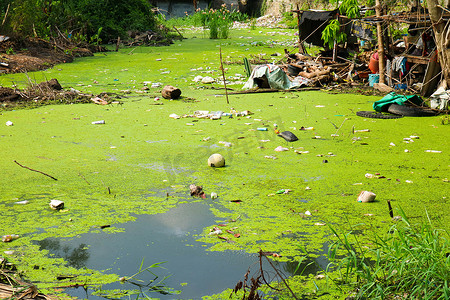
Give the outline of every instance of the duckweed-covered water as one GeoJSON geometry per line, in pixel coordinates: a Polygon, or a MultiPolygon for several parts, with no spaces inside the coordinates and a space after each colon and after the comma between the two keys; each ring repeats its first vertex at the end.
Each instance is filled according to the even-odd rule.
{"type": "MultiPolygon", "coordinates": [[[[372,103],[381,97],[310,91],[230,95],[227,103],[220,84],[203,84],[192,81],[198,75],[219,78],[219,46],[228,61],[241,61],[243,57],[259,57],[276,61],[280,57],[270,55],[293,47],[293,35],[272,35],[266,29],[263,33],[236,31],[231,39],[224,41],[204,39],[201,33],[190,33],[190,38],[168,47],[122,49],[117,53],[100,54],[29,75],[32,80],[58,79],[62,86],[96,94],[105,91],[120,95],[119,103],[103,106],[92,104],[46,106],[31,110],[3,111],[0,116],[0,135],[2,182],[0,189],[0,234],[20,234],[16,241],[0,244],[1,255],[16,264],[26,280],[33,282],[43,291],[56,292],[51,288],[79,283],[88,283],[88,295],[94,290],[136,289],[135,285],[119,284],[119,278],[135,274],[144,258],[143,268],[162,261],[165,268],[150,269],[161,278],[171,274],[166,287],[182,292],[169,297],[153,293],[152,297],[195,299],[233,288],[256,258],[259,250],[280,254],[280,269],[295,270],[296,262],[305,257],[304,248],[312,258],[322,255],[333,238],[327,224],[346,231],[357,224],[361,233],[385,232],[392,223],[386,201],[391,200],[395,214],[400,207],[413,221],[422,222],[427,216],[437,226],[448,230],[449,128],[441,117],[395,119],[391,120],[367,119],[355,116],[357,110],[371,110],[372,103]],[[252,115],[214,120],[189,118],[172,119],[169,115],[191,115],[197,110],[218,111],[251,111],[252,115]],[[154,83],[177,85],[182,91],[182,100],[159,100],[161,87],[150,87],[154,83]],[[225,168],[209,168],[206,161],[212,153],[221,153],[227,162],[225,168]],[[275,123],[281,131],[290,130],[300,139],[290,144],[275,135],[275,123]],[[373,191],[377,196],[375,203],[357,203],[356,198],[361,190],[373,191]],[[189,197],[189,184],[202,185],[208,197],[203,199],[189,197]],[[51,210],[48,204],[53,199],[65,201],[65,209],[58,211],[51,210]],[[228,241],[209,234],[218,224],[228,241]],[[14,161],[51,175],[57,180],[20,167],[14,161]],[[288,147],[289,151],[275,152],[278,146],[288,147]],[[211,191],[220,195],[217,199],[209,198],[211,191]],[[291,190],[285,194],[276,194],[280,189],[291,190]],[[13,122],[14,126],[4,126],[7,121],[13,122]],[[230,142],[232,147],[225,147],[223,142],[230,142]],[[102,119],[105,124],[92,125],[102,119]],[[267,131],[255,130],[267,126],[267,131]],[[303,126],[312,130],[299,130],[303,126]]],[[[242,86],[243,65],[227,64],[227,78],[238,81],[228,86],[238,91],[242,86]]],[[[0,84],[25,86],[27,80],[24,74],[0,76],[0,84]]],[[[81,298],[86,297],[85,290],[68,291],[81,298]]],[[[317,279],[314,283],[322,292],[327,284],[317,279]]],[[[323,256],[315,259],[325,268],[326,262],[323,256]]],[[[155,278],[150,275],[143,279],[147,282],[155,278]]]]}

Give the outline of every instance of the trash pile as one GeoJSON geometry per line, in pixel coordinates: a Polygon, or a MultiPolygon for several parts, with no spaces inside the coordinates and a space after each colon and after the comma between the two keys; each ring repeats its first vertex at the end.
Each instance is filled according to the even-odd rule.
{"type": "Polygon", "coordinates": [[[237,111],[232,108],[229,113],[226,113],[222,111],[212,111],[200,110],[196,111],[192,114],[187,114],[181,115],[181,116],[174,113],[169,115],[169,117],[174,119],[187,118],[207,119],[216,120],[220,119],[223,117],[233,118],[234,117],[242,117],[252,115],[253,113],[248,110],[241,111],[237,111]]]}
{"type": "Polygon", "coordinates": [[[269,64],[256,66],[253,70],[250,78],[244,86],[243,89],[249,89],[257,87],[262,88],[285,89],[294,89],[307,86],[312,87],[322,87],[332,82],[336,83],[352,82],[361,79],[364,83],[370,72],[366,63],[362,62],[357,63],[341,58],[340,62],[336,62],[330,57],[319,56],[315,58],[308,55],[298,53],[292,54],[286,51],[286,62],[281,64],[269,64]]]}
{"type": "Polygon", "coordinates": [[[31,102],[36,105],[51,103],[65,103],[69,104],[76,103],[88,103],[92,102],[103,105],[114,103],[116,101],[109,93],[102,93],[96,96],[89,94],[85,94],[75,89],[65,90],[63,88],[59,83],[57,79],[52,79],[48,81],[42,82],[38,84],[30,82],[29,86],[23,90],[15,89],[4,87],[0,87],[0,103],[5,109],[17,107],[17,106],[31,102]]]}
{"type": "MultiPolygon", "coordinates": [[[[169,29],[165,28],[159,28],[162,30],[159,32],[149,30],[141,32],[131,31],[128,32],[129,37],[130,37],[128,41],[124,41],[124,45],[129,47],[134,46],[144,46],[165,45],[169,45],[173,43],[172,39],[167,37],[164,33],[169,31],[169,29]]],[[[116,42],[120,43],[120,39],[116,42]]]]}

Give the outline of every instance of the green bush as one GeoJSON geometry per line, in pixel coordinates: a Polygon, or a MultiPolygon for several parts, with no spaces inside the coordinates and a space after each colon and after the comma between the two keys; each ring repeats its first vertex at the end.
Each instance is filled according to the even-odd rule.
{"type": "MultiPolygon", "coordinates": [[[[123,38],[127,36],[127,31],[131,30],[136,31],[155,30],[157,21],[148,1],[144,0],[120,0],[116,1],[104,0],[69,0],[61,1],[39,0],[13,0],[11,3],[9,21],[6,28],[17,34],[24,36],[38,36],[44,38],[52,36],[56,37],[61,33],[65,33],[72,36],[87,36],[83,39],[89,41],[93,36],[96,41],[99,41],[99,29],[102,28],[101,33],[101,39],[105,41],[117,38],[119,36],[123,38]]],[[[0,8],[6,9],[3,3],[0,8]]]]}

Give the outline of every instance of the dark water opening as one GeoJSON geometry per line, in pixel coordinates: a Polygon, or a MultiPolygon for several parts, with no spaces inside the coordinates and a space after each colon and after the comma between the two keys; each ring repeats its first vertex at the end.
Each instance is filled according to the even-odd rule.
{"type": "MultiPolygon", "coordinates": [[[[165,295],[154,291],[145,294],[151,297],[163,299],[198,299],[204,296],[219,293],[228,288],[233,288],[237,282],[243,280],[245,274],[251,266],[251,272],[257,272],[259,268],[259,259],[257,254],[249,254],[243,251],[233,251],[215,252],[207,251],[207,245],[196,241],[196,236],[202,233],[203,228],[212,226],[220,221],[211,212],[209,206],[203,203],[183,203],[163,214],[138,216],[136,221],[114,226],[125,229],[122,233],[108,234],[104,232],[92,232],[69,240],[63,239],[49,238],[38,242],[41,248],[49,250],[53,256],[65,258],[69,265],[78,268],[86,268],[102,270],[106,273],[114,273],[123,276],[130,276],[137,273],[144,258],[143,269],[155,263],[165,262],[158,268],[150,268],[151,272],[158,276],[156,282],[165,277],[171,276],[163,281],[164,286],[182,293],[165,295]]],[[[67,289],[66,293],[81,299],[104,299],[93,295],[91,289],[86,292],[83,288],[67,289]]],[[[298,265],[294,263],[275,263],[276,267],[289,277],[298,265]]],[[[103,290],[124,289],[137,289],[132,285],[118,282],[102,286],[103,290]]],[[[156,277],[147,271],[136,277],[144,283],[148,283],[156,277]]],[[[304,273],[314,273],[318,270],[311,265],[304,273]]],[[[268,271],[271,267],[265,261],[262,268],[268,271]]]]}
{"type": "MultiPolygon", "coordinates": [[[[107,270],[106,273],[114,273],[124,276],[130,276],[138,272],[140,264],[144,258],[144,268],[156,263],[164,262],[161,267],[151,269],[160,279],[171,276],[163,282],[169,288],[181,291],[180,295],[163,295],[154,293],[149,296],[164,299],[197,299],[202,296],[221,292],[227,288],[233,288],[236,283],[241,280],[249,267],[258,261],[258,256],[240,251],[210,252],[204,243],[197,242],[195,235],[201,234],[203,228],[214,225],[217,221],[207,205],[202,203],[184,203],[163,214],[138,216],[136,221],[114,226],[125,229],[123,233],[108,234],[104,232],[84,234],[79,237],[68,240],[51,238],[38,242],[42,249],[48,249],[53,256],[65,258],[71,266],[78,268],[85,267],[98,270],[107,270]]],[[[66,290],[71,295],[82,299],[88,297],[83,288],[66,290]]],[[[106,289],[131,289],[136,288],[119,282],[102,287],[106,289]]],[[[146,272],[137,277],[145,282],[152,280],[154,276],[146,272]]],[[[89,295],[88,299],[100,299],[102,298],[89,295]]]]}

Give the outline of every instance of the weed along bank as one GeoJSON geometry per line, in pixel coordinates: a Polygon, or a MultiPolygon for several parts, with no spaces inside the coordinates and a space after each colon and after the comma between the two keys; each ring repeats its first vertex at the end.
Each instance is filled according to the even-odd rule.
{"type": "Polygon", "coordinates": [[[448,214],[449,126],[447,108],[431,109],[431,100],[424,95],[397,90],[380,93],[360,74],[370,64],[369,60],[334,60],[306,45],[308,54],[298,52],[298,29],[257,27],[264,18],[251,22],[233,24],[226,39],[211,39],[207,28],[175,25],[184,38],[160,47],[125,46],[115,40],[105,51],[36,72],[2,74],[1,83],[0,139],[2,179],[0,198],[0,297],[30,299],[151,299],[347,299],[380,298],[444,299],[448,293],[448,214]],[[418,117],[397,112],[399,105],[429,115],[418,117]],[[56,79],[61,89],[49,88],[49,79],[56,79]]]}

